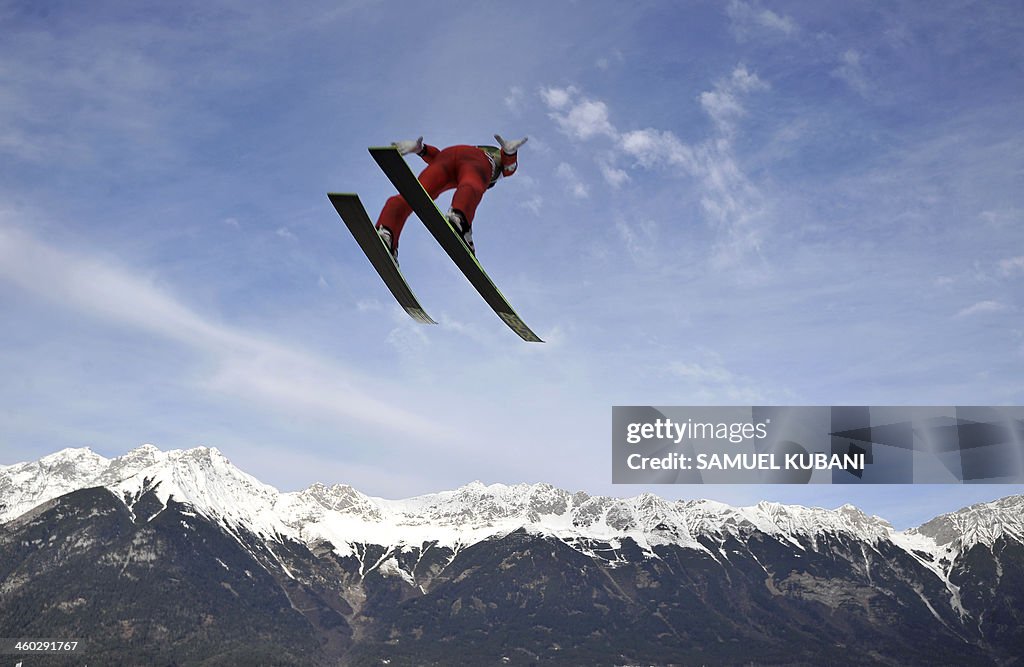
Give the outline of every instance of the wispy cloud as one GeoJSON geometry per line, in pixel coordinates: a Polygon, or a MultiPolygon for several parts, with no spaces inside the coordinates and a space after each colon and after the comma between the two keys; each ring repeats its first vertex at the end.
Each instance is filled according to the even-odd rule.
{"type": "Polygon", "coordinates": [[[702,107],[715,123],[722,134],[731,135],[734,131],[734,123],[747,112],[740,101],[742,96],[750,92],[767,89],[768,85],[755,74],[750,72],[742,63],[736,67],[728,78],[723,79],[715,83],[713,90],[701,93],[699,99],[702,107]]]}
{"type": "Polygon", "coordinates": [[[613,66],[613,65],[620,64],[624,61],[624,56],[621,50],[615,49],[607,54],[600,57],[595,63],[598,68],[602,70],[607,70],[613,66]]]}
{"type": "Polygon", "coordinates": [[[737,120],[747,113],[741,102],[743,96],[754,91],[768,89],[767,84],[741,64],[734,69],[730,76],[717,82],[712,90],[701,94],[700,101],[703,108],[714,122],[718,131],[717,135],[701,143],[696,150],[697,175],[701,178],[704,189],[701,204],[707,216],[719,228],[720,234],[713,262],[720,268],[753,267],[752,261],[759,258],[762,244],[768,233],[768,223],[763,195],[744,173],[737,160],[733,143],[737,120]]]}
{"type": "Polygon", "coordinates": [[[616,222],[616,229],[624,246],[634,261],[645,266],[654,263],[656,243],[656,235],[657,229],[656,224],[650,221],[632,221],[628,223],[622,219],[616,222]]]}
{"type": "Polygon", "coordinates": [[[524,92],[522,88],[518,86],[514,86],[509,89],[503,100],[506,107],[512,112],[517,113],[521,111],[524,98],[524,92]]]}
{"type": "Polygon", "coordinates": [[[712,402],[746,404],[755,404],[767,401],[767,395],[752,379],[728,369],[723,363],[719,355],[711,350],[698,351],[699,361],[676,361],[668,364],[668,371],[686,385],[688,393],[703,402],[712,402]]]}
{"type": "Polygon", "coordinates": [[[543,209],[544,201],[543,197],[540,195],[535,193],[519,201],[519,205],[529,211],[536,216],[540,215],[543,209]]]}
{"type": "Polygon", "coordinates": [[[700,106],[715,124],[716,132],[704,141],[694,144],[685,143],[671,130],[648,128],[622,132],[611,123],[608,105],[602,101],[587,97],[575,86],[543,88],[540,95],[549,108],[551,117],[563,132],[578,141],[606,137],[614,141],[611,157],[598,162],[606,182],[619,186],[628,179],[628,172],[614,162],[618,159],[629,159],[634,168],[676,170],[696,178],[701,185],[700,201],[707,219],[720,234],[711,263],[721,269],[760,267],[760,248],[769,231],[764,198],[740,167],[733,144],[738,121],[747,113],[742,101],[746,95],[769,88],[768,84],[742,64],[738,64],[729,75],[698,96],[700,106]]]}
{"type": "Polygon", "coordinates": [[[387,392],[366,390],[370,382],[337,362],[235,328],[199,314],[150,279],[91,256],[55,248],[14,227],[0,225],[0,279],[61,308],[73,310],[113,326],[127,327],[185,345],[213,363],[210,372],[198,382],[203,389],[241,400],[258,402],[269,409],[302,414],[315,419],[350,425],[354,422],[406,435],[441,440],[452,437],[449,431],[431,419],[370,397],[387,392]]]}
{"type": "Polygon", "coordinates": [[[852,90],[865,97],[870,89],[870,84],[861,62],[862,58],[861,53],[854,49],[848,49],[840,55],[840,64],[830,73],[835,77],[845,82],[852,90]]]}
{"type": "MultiPolygon", "coordinates": [[[[189,83],[150,54],[146,37],[157,31],[142,26],[127,40],[111,26],[97,25],[74,30],[15,32],[5,44],[0,72],[4,90],[0,112],[0,154],[31,162],[59,161],[65,164],[93,164],[102,154],[131,145],[144,145],[149,159],[159,156],[165,159],[175,150],[161,130],[169,126],[172,115],[182,110],[181,96],[176,93],[189,83]]],[[[191,118],[197,132],[202,124],[198,115],[191,118]]],[[[119,157],[122,162],[127,157],[123,149],[119,157]]]]}
{"type": "Polygon", "coordinates": [[[387,335],[385,340],[394,350],[399,355],[406,359],[414,361],[423,357],[429,345],[429,341],[423,329],[410,320],[404,313],[395,312],[397,321],[395,326],[387,335]]]}
{"type": "Polygon", "coordinates": [[[630,181],[630,177],[626,171],[613,165],[606,160],[600,160],[598,164],[604,179],[612,188],[618,188],[630,181]]]}
{"type": "Polygon", "coordinates": [[[955,317],[960,318],[968,317],[1004,311],[1008,309],[1007,305],[997,301],[991,300],[985,300],[973,304],[960,310],[956,313],[955,317]]]}
{"type": "Polygon", "coordinates": [[[1019,224],[1021,220],[1024,220],[1024,210],[1017,208],[1011,208],[1007,209],[993,209],[982,211],[979,215],[980,219],[986,224],[994,228],[1004,228],[1013,225],[1019,224]]]}
{"type": "Polygon", "coordinates": [[[778,14],[762,7],[757,2],[745,2],[741,0],[731,0],[727,6],[726,12],[731,22],[731,29],[735,37],[741,41],[756,37],[791,37],[799,31],[796,23],[791,17],[778,14]]]}
{"type": "Polygon", "coordinates": [[[584,199],[589,196],[589,192],[585,183],[583,183],[575,169],[567,163],[563,162],[556,167],[556,175],[563,183],[567,191],[575,198],[580,199],[584,199]]]}

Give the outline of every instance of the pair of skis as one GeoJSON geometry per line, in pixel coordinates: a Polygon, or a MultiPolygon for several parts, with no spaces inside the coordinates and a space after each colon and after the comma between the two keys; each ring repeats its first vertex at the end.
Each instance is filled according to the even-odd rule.
{"type": "MultiPolygon", "coordinates": [[[[393,147],[377,147],[368,149],[374,159],[426,227],[496,314],[521,338],[530,342],[543,342],[520,318],[483,269],[479,262],[421,185],[400,153],[393,147]]],[[[404,310],[416,321],[431,324],[435,323],[420,305],[391,254],[380,237],[356,194],[329,192],[328,197],[371,263],[404,310]]]]}

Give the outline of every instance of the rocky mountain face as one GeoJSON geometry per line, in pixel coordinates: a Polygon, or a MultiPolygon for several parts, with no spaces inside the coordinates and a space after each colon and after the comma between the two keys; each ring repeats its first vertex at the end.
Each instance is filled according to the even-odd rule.
{"type": "Polygon", "coordinates": [[[742,509],[708,501],[669,502],[649,494],[625,500],[568,492],[546,485],[469,485],[457,490],[398,501],[368,497],[345,485],[316,485],[298,493],[281,493],[235,468],[213,448],[163,452],[148,445],[110,461],[86,449],[61,451],[38,461],[0,468],[0,637],[78,637],[83,643],[79,663],[33,657],[35,664],[169,665],[590,664],[700,665],[943,664],[1011,665],[1024,663],[1024,496],[964,508],[903,533],[849,505],[830,510],[764,503],[742,509]]]}

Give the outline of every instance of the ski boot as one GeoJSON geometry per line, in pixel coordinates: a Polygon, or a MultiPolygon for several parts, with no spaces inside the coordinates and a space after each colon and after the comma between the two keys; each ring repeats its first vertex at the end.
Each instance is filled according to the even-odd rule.
{"type": "Polygon", "coordinates": [[[376,228],[377,233],[388,250],[391,254],[397,267],[398,264],[397,251],[397,247],[394,245],[392,232],[389,228],[381,226],[376,228]]]}
{"type": "Polygon", "coordinates": [[[460,236],[473,255],[475,255],[475,248],[472,237],[471,225],[467,223],[464,216],[460,211],[453,209],[449,209],[447,218],[451,226],[460,236]]]}

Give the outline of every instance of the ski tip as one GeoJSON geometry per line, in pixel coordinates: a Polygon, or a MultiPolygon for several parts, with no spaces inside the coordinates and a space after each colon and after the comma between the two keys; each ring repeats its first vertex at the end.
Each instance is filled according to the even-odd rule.
{"type": "Polygon", "coordinates": [[[341,203],[348,202],[354,200],[358,202],[359,198],[357,194],[351,193],[328,192],[327,196],[330,202],[336,206],[341,203]]]}

